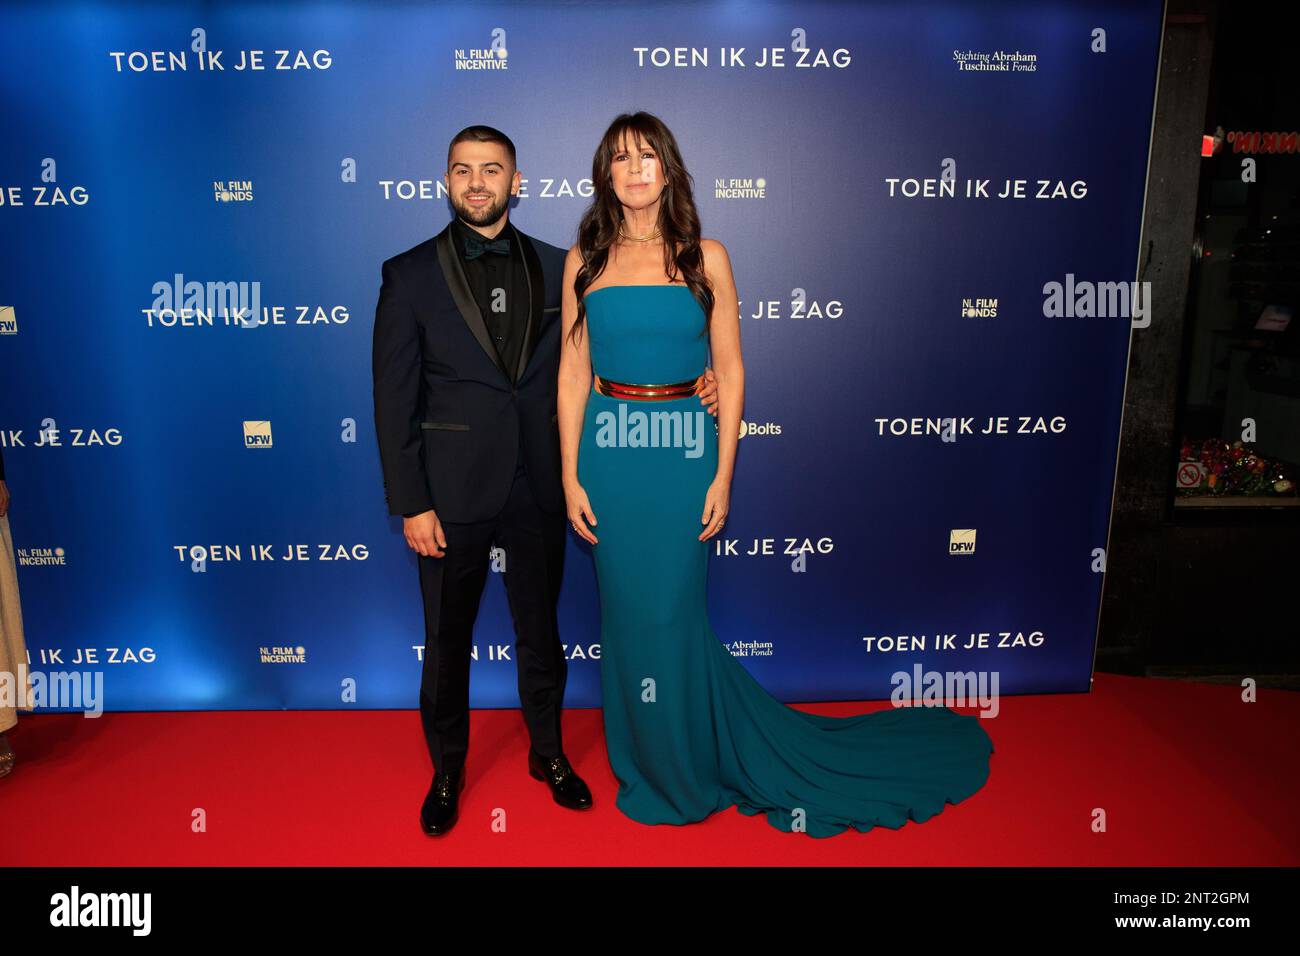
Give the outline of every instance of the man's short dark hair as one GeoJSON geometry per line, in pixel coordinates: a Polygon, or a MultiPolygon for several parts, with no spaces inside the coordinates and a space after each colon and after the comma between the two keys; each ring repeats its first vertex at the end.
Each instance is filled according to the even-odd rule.
{"type": "Polygon", "coordinates": [[[449,143],[447,164],[450,169],[452,151],[457,143],[468,141],[499,143],[505,147],[510,158],[511,164],[517,168],[515,147],[512,141],[506,134],[495,128],[484,125],[475,125],[464,128],[449,143]]]}

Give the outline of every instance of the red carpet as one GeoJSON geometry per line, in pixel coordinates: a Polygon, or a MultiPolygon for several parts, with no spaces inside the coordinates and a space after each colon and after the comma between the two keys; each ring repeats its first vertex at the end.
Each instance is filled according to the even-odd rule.
{"type": "MultiPolygon", "coordinates": [[[[605,757],[599,710],[565,711],[566,751],[593,791],[596,807],[583,813],[561,809],[526,771],[526,735],[518,711],[475,711],[460,822],[450,835],[433,839],[420,832],[417,814],[431,774],[415,711],[163,713],[23,716],[11,738],[19,764],[0,784],[0,864],[7,865],[932,865],[1296,865],[1300,860],[1295,747],[1300,725],[1300,694],[1263,690],[1258,704],[1241,703],[1239,688],[1098,675],[1093,694],[1003,698],[999,715],[985,724],[995,742],[990,781],[981,792],[924,823],[818,840],[774,830],[764,820],[729,809],[691,827],[647,827],[626,819],[613,806],[616,784],[605,757]],[[1106,810],[1107,833],[1092,832],[1094,807],[1106,810]],[[206,811],[206,833],[190,829],[194,809],[206,811]]],[[[889,706],[888,703],[801,705],[812,712],[845,715],[889,706]]]]}

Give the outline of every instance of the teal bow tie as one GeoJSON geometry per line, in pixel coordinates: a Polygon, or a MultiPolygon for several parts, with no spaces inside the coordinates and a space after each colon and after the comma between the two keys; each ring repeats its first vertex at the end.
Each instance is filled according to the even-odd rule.
{"type": "Polygon", "coordinates": [[[465,256],[467,260],[472,260],[487,252],[504,255],[510,255],[510,244],[508,239],[485,240],[475,236],[466,236],[465,241],[465,256]]]}

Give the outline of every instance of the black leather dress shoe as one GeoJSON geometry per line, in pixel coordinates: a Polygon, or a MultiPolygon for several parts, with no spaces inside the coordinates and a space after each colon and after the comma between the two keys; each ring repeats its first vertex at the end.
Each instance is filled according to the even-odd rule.
{"type": "Polygon", "coordinates": [[[534,778],[545,781],[550,788],[555,802],[570,809],[586,809],[592,807],[592,797],[588,787],[572,768],[565,756],[561,755],[551,758],[545,758],[530,749],[529,754],[529,772],[534,778]]]}
{"type": "Polygon", "coordinates": [[[458,820],[458,798],[465,785],[463,770],[451,770],[444,773],[435,773],[430,789],[421,808],[420,817],[422,829],[427,835],[442,835],[449,831],[458,820]]]}

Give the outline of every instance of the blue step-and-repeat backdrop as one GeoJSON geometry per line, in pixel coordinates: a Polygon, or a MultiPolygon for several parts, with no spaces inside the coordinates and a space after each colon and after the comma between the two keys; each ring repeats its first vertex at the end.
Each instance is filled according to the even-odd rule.
{"type": "MultiPolygon", "coordinates": [[[[416,560],[386,509],[373,424],[369,351],[382,261],[440,231],[451,216],[442,181],[449,138],[470,123],[496,125],[514,138],[525,189],[510,218],[525,233],[567,248],[589,198],[592,151],[615,114],[645,108],[673,129],[693,177],[705,234],[728,246],[740,294],[747,393],[731,513],[709,567],[713,629],[764,685],[784,701],[887,698],[896,671],[996,671],[1002,694],[1085,691],[1091,681],[1129,344],[1146,302],[1134,290],[1161,26],[1160,2],[1120,3],[844,3],[36,4],[6,8],[0,45],[5,144],[0,154],[0,425],[31,670],[102,675],[106,710],[416,706],[424,628],[416,560]],[[204,311],[192,289],[255,290],[258,323],[204,311]]],[[[600,633],[592,557],[571,535],[559,615],[570,665],[567,706],[598,706],[600,633]]],[[[517,707],[513,638],[501,577],[491,574],[476,634],[472,705],[517,707]]]]}

